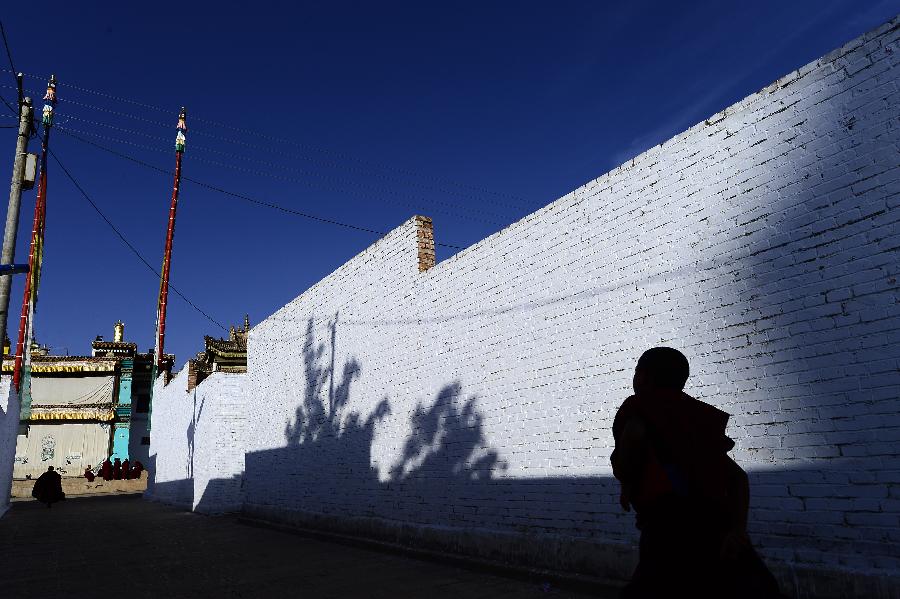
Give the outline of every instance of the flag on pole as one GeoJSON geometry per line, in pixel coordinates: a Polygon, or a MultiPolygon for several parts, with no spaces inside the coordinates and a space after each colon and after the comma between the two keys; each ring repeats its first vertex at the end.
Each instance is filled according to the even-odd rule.
{"type": "Polygon", "coordinates": [[[30,373],[31,369],[31,350],[34,340],[34,316],[37,303],[43,257],[46,216],[47,176],[47,158],[50,130],[52,126],[56,99],[56,79],[52,74],[44,98],[46,103],[43,109],[43,134],[38,191],[36,200],[29,260],[30,271],[25,286],[14,369],[13,380],[15,387],[20,394],[21,401],[20,420],[30,419],[31,403],[30,373]]]}

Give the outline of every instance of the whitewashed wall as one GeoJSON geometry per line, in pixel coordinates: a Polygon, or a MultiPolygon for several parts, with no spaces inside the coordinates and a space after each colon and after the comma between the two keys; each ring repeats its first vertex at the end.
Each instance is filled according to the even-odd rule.
{"type": "Polygon", "coordinates": [[[214,373],[193,390],[187,391],[187,371],[186,367],[165,387],[159,381],[154,390],[149,468],[151,472],[148,482],[147,498],[207,513],[237,512],[241,506],[241,475],[244,464],[243,430],[246,414],[243,408],[245,375],[214,373]]]}
{"type": "Polygon", "coordinates": [[[146,466],[148,470],[148,485],[144,497],[190,509],[193,505],[194,441],[194,430],[196,423],[196,406],[195,395],[186,391],[188,374],[185,366],[167,385],[163,385],[161,376],[154,385],[151,416],[152,424],[149,462],[146,466]]]}
{"type": "MultiPolygon", "coordinates": [[[[733,456],[753,474],[752,538],[787,586],[820,596],[895,596],[900,568],[900,380],[898,232],[898,36],[896,20],[803,68],[425,272],[418,272],[417,221],[411,219],[251,330],[244,404],[246,420],[243,510],[252,516],[331,528],[494,559],[623,579],[630,574],[636,537],[632,515],[620,512],[609,464],[612,416],[629,391],[633,366],[644,349],[665,343],[683,350],[693,365],[687,391],[734,414],[729,432],[738,442],[733,456]]],[[[153,441],[162,441],[154,401],[153,441]]]]}
{"type": "Polygon", "coordinates": [[[17,434],[20,409],[18,397],[12,387],[12,377],[4,374],[0,379],[0,518],[8,509],[11,492],[17,434]]]}

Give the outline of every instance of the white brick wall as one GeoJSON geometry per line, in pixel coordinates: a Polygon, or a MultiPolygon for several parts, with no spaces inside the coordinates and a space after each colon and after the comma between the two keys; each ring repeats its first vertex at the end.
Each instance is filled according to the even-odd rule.
{"type": "Polygon", "coordinates": [[[12,379],[10,375],[5,375],[0,378],[0,518],[8,510],[11,491],[20,408],[18,397],[12,387],[12,379]]]}
{"type": "Polygon", "coordinates": [[[148,487],[144,497],[189,508],[193,505],[194,444],[191,440],[195,426],[196,414],[195,396],[186,392],[187,370],[186,366],[164,387],[161,377],[154,385],[151,419],[150,460],[148,464],[148,487]]]}
{"type": "MultiPolygon", "coordinates": [[[[730,433],[738,442],[734,456],[753,476],[752,537],[768,561],[800,587],[810,584],[801,572],[900,575],[900,373],[898,290],[898,61],[900,50],[896,20],[791,74],[429,270],[418,273],[415,220],[404,224],[251,330],[244,408],[246,415],[244,509],[254,514],[309,514],[329,522],[396,530],[400,540],[418,529],[453,538],[451,549],[619,577],[629,575],[634,516],[620,512],[609,464],[612,416],[629,392],[633,366],[644,349],[666,343],[687,353],[693,370],[686,391],[733,414],[730,433]],[[478,532],[521,541],[497,550],[475,541],[478,532]],[[564,548],[552,556],[534,554],[552,540],[564,548]]],[[[153,436],[160,441],[159,404],[154,402],[153,436]]]]}
{"type": "Polygon", "coordinates": [[[187,366],[167,386],[157,383],[154,392],[150,454],[150,475],[146,497],[207,513],[218,513],[240,510],[241,501],[241,475],[244,464],[243,428],[245,420],[244,397],[245,375],[237,374],[214,373],[192,391],[187,392],[187,366]]]}

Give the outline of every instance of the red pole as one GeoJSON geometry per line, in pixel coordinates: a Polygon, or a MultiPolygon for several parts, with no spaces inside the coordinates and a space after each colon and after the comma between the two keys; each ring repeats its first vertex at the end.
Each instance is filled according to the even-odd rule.
{"type": "Polygon", "coordinates": [[[20,386],[21,371],[28,320],[35,255],[35,249],[40,221],[45,185],[45,173],[42,169],[40,177],[34,215],[29,258],[29,274],[26,278],[20,319],[20,323],[16,348],[13,381],[15,387],[18,391],[20,386]]]}
{"type": "Polygon", "coordinates": [[[158,318],[156,348],[155,356],[157,371],[161,368],[164,350],[167,304],[171,259],[181,172],[181,164],[184,147],[184,132],[186,128],[185,122],[186,110],[182,108],[177,126],[178,134],[176,141],[176,162],[172,195],[162,270],[158,310],[158,318]]]}

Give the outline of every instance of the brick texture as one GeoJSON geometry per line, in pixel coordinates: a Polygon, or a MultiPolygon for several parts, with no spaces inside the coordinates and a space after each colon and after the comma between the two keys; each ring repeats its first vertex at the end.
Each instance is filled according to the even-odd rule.
{"type": "MultiPolygon", "coordinates": [[[[402,531],[473,532],[454,537],[452,550],[478,553],[475,532],[526,539],[489,557],[578,570],[618,579],[628,575],[636,537],[632,515],[620,511],[609,465],[612,416],[629,392],[634,363],[645,348],[663,344],[680,348],[693,367],[686,391],[733,414],[728,433],[738,441],[733,456],[752,474],[752,537],[764,556],[798,592],[845,592],[820,584],[831,575],[897,577],[900,572],[900,401],[898,169],[898,21],[894,21],[795,71],[747,98],[439,264],[423,267],[433,246],[429,220],[418,216],[406,222],[251,330],[241,413],[245,415],[243,509],[316,515],[334,522],[362,519],[402,531]],[[563,563],[579,546],[623,547],[593,561],[563,563]],[[566,542],[552,559],[528,549],[542,544],[566,542]]],[[[153,442],[160,438],[164,408],[154,402],[153,442]]],[[[184,417],[179,417],[173,442],[184,442],[184,417]]]]}
{"type": "Polygon", "coordinates": [[[15,453],[20,407],[18,396],[12,386],[12,377],[7,375],[0,378],[0,518],[8,509],[11,492],[15,453]]]}
{"type": "Polygon", "coordinates": [[[244,429],[246,418],[244,403],[245,374],[212,373],[202,384],[188,390],[191,372],[186,367],[167,385],[157,384],[154,391],[153,431],[150,448],[151,462],[148,469],[152,475],[148,480],[147,498],[207,513],[237,512],[241,505],[241,474],[244,468],[244,429]]]}

